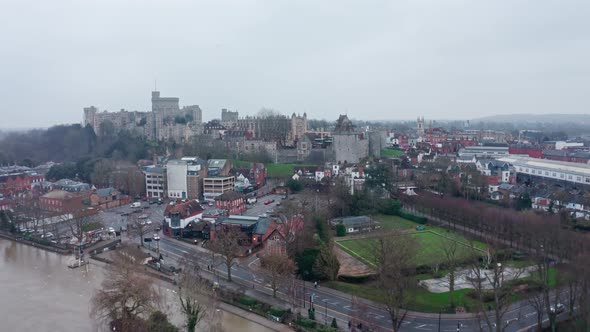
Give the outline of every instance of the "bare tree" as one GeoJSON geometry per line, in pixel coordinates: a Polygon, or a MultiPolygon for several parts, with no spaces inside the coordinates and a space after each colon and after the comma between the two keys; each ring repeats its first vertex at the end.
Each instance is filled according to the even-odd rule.
{"type": "Polygon", "coordinates": [[[138,236],[140,241],[140,244],[143,248],[144,244],[144,239],[145,235],[149,233],[149,228],[147,223],[145,219],[140,218],[137,213],[133,213],[128,216],[128,222],[131,226],[132,233],[138,236]]]}
{"type": "Polygon", "coordinates": [[[288,283],[288,281],[292,280],[296,269],[295,263],[291,259],[284,255],[276,253],[270,253],[261,257],[260,262],[260,267],[259,271],[264,280],[269,283],[273,293],[273,297],[276,297],[277,290],[288,283]]]}
{"type": "MultiPolygon", "coordinates": [[[[487,327],[490,332],[494,331],[499,332],[504,331],[507,326],[504,322],[504,317],[508,310],[512,301],[513,291],[511,285],[511,281],[516,280],[522,275],[524,269],[513,269],[510,274],[506,273],[505,268],[501,263],[493,263],[489,265],[482,265],[479,260],[474,246],[472,246],[474,253],[474,258],[470,268],[470,275],[468,279],[473,287],[477,298],[476,307],[477,316],[480,321],[482,320],[486,323],[487,327]],[[485,298],[491,296],[493,303],[493,310],[489,312],[485,309],[485,298]]],[[[497,262],[495,253],[490,249],[490,255],[492,262],[497,262]]]]}
{"type": "Polygon", "coordinates": [[[205,316],[209,308],[212,291],[211,283],[201,276],[201,268],[195,256],[189,255],[185,255],[183,262],[183,268],[179,276],[178,298],[181,306],[181,310],[185,317],[185,322],[188,332],[194,332],[198,324],[205,316]]]}
{"type": "Polygon", "coordinates": [[[454,296],[455,282],[455,276],[457,265],[457,249],[458,245],[457,241],[451,240],[443,241],[441,248],[444,254],[445,259],[447,266],[449,270],[449,304],[451,308],[455,308],[454,296]]]}
{"type": "Polygon", "coordinates": [[[247,241],[245,235],[238,229],[234,227],[220,227],[215,233],[214,238],[211,242],[210,249],[221,255],[226,266],[227,270],[228,281],[232,282],[231,269],[235,262],[235,261],[244,251],[241,245],[243,241],[247,241]]]}
{"type": "Polygon", "coordinates": [[[392,328],[394,332],[399,331],[407,313],[407,308],[413,301],[412,290],[416,285],[412,275],[412,271],[415,267],[413,262],[417,251],[417,246],[415,240],[410,236],[404,235],[398,232],[393,232],[376,238],[373,250],[377,269],[379,286],[383,293],[383,304],[384,308],[388,313],[392,322],[392,328]]]}
{"type": "Polygon", "coordinates": [[[106,276],[102,284],[102,288],[95,293],[91,301],[93,317],[120,328],[116,330],[133,331],[135,326],[157,308],[160,299],[159,294],[154,287],[154,282],[152,278],[142,273],[143,260],[145,256],[141,250],[135,247],[127,246],[113,252],[112,264],[107,265],[106,276]]]}

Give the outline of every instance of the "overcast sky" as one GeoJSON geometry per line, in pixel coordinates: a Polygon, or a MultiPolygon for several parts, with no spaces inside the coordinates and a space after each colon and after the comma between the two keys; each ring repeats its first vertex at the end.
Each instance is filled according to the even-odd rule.
{"type": "Polygon", "coordinates": [[[356,119],[410,119],[420,115],[433,119],[470,119],[486,115],[520,113],[590,113],[590,1],[511,0],[466,1],[370,1],[317,0],[311,1],[219,1],[146,1],[105,0],[99,1],[5,1],[0,11],[0,127],[34,127],[81,121],[83,107],[93,105],[102,110],[148,110],[155,79],[162,96],[179,96],[181,105],[200,104],[205,120],[220,117],[220,108],[238,110],[240,115],[255,114],[262,107],[273,108],[287,114],[306,111],[310,117],[334,120],[343,112],[356,119]]]}

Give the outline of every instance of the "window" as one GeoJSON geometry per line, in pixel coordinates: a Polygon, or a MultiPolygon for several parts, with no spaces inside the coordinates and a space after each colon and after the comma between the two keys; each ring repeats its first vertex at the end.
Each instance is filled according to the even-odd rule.
{"type": "Polygon", "coordinates": [[[572,180],[570,179],[572,179],[572,175],[568,175],[568,179],[572,180]]]}
{"type": "Polygon", "coordinates": [[[545,171],[545,175],[548,176],[549,176],[549,172],[547,171],[545,171]]]}
{"type": "Polygon", "coordinates": [[[529,171],[529,169],[527,167],[526,170],[527,174],[529,171]]]}
{"type": "Polygon", "coordinates": [[[553,177],[556,177],[556,173],[554,171],[552,174],[553,177]]]}
{"type": "Polygon", "coordinates": [[[565,178],[564,174],[560,173],[560,178],[563,178],[561,179],[565,178]]]}
{"type": "Polygon", "coordinates": [[[581,181],[581,177],[579,176],[577,176],[576,179],[577,181],[581,181]]]}

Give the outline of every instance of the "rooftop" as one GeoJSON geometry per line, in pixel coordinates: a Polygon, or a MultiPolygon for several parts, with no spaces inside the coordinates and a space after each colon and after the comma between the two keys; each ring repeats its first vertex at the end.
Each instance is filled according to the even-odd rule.
{"type": "Polygon", "coordinates": [[[498,159],[502,161],[507,162],[515,166],[526,166],[551,170],[574,173],[586,176],[590,176],[590,165],[578,163],[568,162],[553,160],[539,159],[527,157],[514,157],[505,157],[498,159]]]}
{"type": "Polygon", "coordinates": [[[76,196],[69,192],[61,190],[53,190],[42,196],[43,198],[58,199],[67,199],[76,196]]]}

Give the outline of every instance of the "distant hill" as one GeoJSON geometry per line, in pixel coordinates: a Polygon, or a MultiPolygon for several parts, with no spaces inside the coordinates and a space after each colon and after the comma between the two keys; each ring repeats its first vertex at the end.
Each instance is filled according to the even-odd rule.
{"type": "Polygon", "coordinates": [[[476,118],[471,121],[476,122],[503,122],[536,123],[552,123],[556,124],[563,123],[575,123],[580,125],[585,124],[590,125],[590,114],[507,114],[505,115],[498,115],[476,118]]]}

